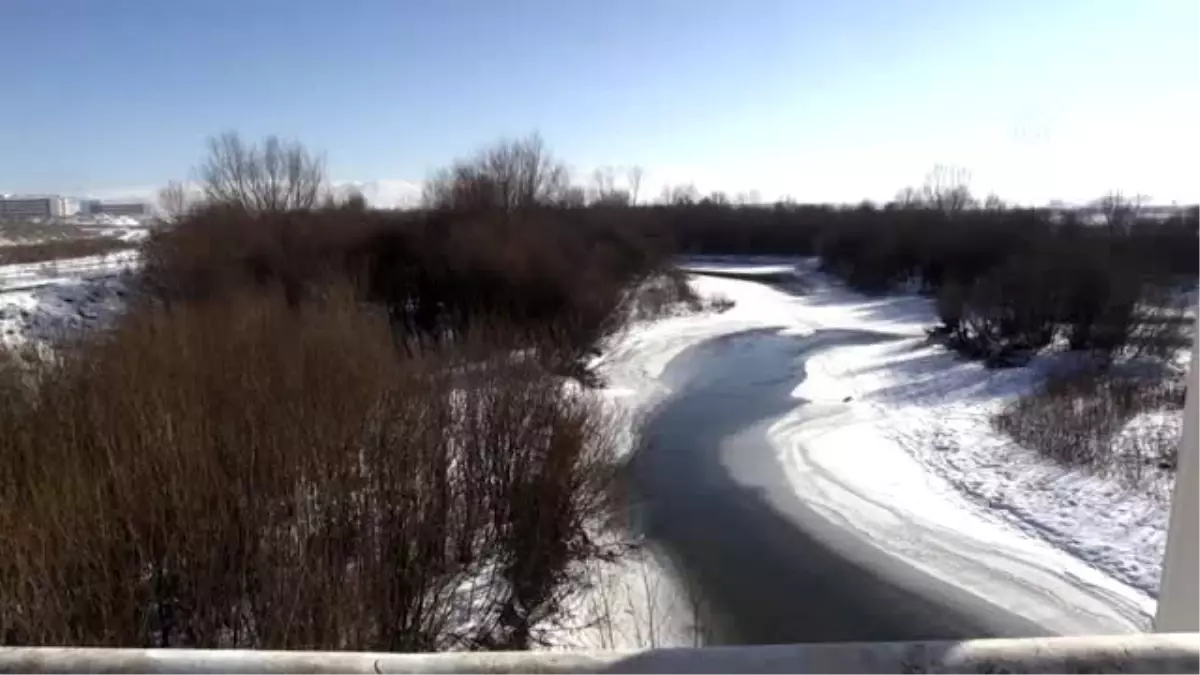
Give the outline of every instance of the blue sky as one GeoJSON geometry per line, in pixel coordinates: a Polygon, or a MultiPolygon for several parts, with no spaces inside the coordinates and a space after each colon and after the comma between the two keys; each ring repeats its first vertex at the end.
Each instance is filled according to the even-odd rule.
{"type": "Polygon", "coordinates": [[[610,0],[606,2],[497,0],[0,0],[0,63],[5,65],[4,103],[0,107],[0,192],[137,192],[189,174],[208,136],[230,128],[252,137],[273,132],[326,152],[335,180],[421,181],[432,169],[499,137],[537,132],[582,175],[597,165],[642,165],[647,171],[647,192],[662,183],[694,181],[698,187],[836,201],[886,198],[939,162],[967,167],[977,188],[1019,200],[1082,199],[1113,189],[1147,193],[1158,199],[1200,199],[1200,131],[1200,4],[1194,0],[827,0],[610,0]]]}

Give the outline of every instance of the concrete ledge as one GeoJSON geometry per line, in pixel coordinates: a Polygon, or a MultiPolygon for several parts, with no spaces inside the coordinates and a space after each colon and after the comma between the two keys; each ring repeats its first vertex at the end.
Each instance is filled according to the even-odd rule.
{"type": "Polygon", "coordinates": [[[915,643],[857,643],[648,650],[632,652],[528,652],[415,654],[275,651],[0,647],[0,672],[81,672],[122,673],[130,672],[285,673],[480,673],[704,672],[936,673],[941,672],[988,673],[1005,672],[1200,673],[1200,633],[915,643]]]}

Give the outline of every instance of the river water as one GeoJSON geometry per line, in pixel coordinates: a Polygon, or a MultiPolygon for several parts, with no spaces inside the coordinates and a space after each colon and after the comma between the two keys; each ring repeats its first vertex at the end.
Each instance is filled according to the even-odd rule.
{"type": "Polygon", "coordinates": [[[624,472],[634,501],[634,525],[659,553],[666,556],[694,597],[699,620],[710,644],[729,644],[950,639],[1047,635],[1043,628],[938,579],[881,550],[865,536],[834,523],[807,507],[791,486],[765,434],[770,424],[799,403],[790,393],[803,380],[805,356],[828,346],[894,339],[886,335],[856,331],[820,331],[803,337],[772,330],[754,330],[715,338],[685,351],[671,361],[662,377],[675,393],[656,408],[643,425],[640,441],[624,472]]]}

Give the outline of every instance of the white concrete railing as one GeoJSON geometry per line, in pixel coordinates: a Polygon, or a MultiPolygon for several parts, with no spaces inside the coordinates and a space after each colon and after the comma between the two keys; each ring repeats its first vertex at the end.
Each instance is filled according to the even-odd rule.
{"type": "Polygon", "coordinates": [[[912,643],[860,643],[647,650],[631,652],[522,652],[415,654],[210,650],[61,648],[0,648],[0,672],[81,672],[332,673],[513,673],[748,672],[897,673],[1096,672],[1195,673],[1200,671],[1200,634],[1144,634],[1124,636],[912,643]]]}

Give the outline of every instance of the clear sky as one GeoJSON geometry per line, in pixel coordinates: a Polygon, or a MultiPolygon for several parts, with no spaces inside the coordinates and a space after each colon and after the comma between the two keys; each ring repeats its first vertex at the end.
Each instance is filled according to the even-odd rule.
{"type": "Polygon", "coordinates": [[[151,189],[173,178],[186,178],[208,136],[230,128],[252,137],[275,132],[326,152],[335,180],[422,180],[433,168],[501,136],[539,131],[555,152],[583,174],[597,165],[642,165],[651,189],[664,182],[694,181],[699,188],[827,201],[887,198],[940,162],[968,168],[976,189],[1021,201],[1082,200],[1111,189],[1146,193],[1158,200],[1200,200],[1200,3],[1195,0],[605,0],[411,0],[1,0],[0,192],[108,193],[151,189]]]}

